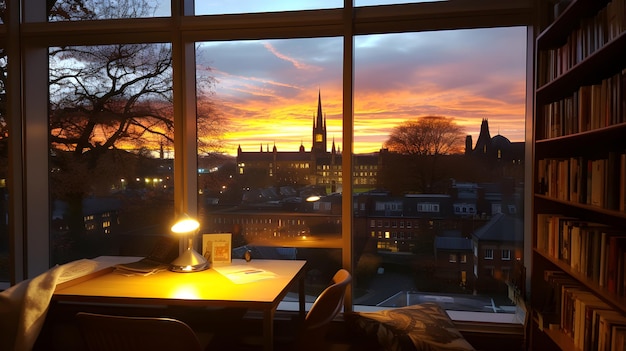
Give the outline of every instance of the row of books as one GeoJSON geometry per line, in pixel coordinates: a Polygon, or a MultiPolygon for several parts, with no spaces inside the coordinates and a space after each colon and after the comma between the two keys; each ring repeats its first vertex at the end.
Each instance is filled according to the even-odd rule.
{"type": "Polygon", "coordinates": [[[553,330],[557,324],[561,332],[571,338],[577,349],[584,351],[610,351],[625,350],[626,340],[626,316],[615,309],[572,278],[560,271],[545,271],[544,276],[549,289],[545,302],[545,308],[540,314],[551,323],[553,330]]]}
{"type": "Polygon", "coordinates": [[[614,211],[626,212],[626,151],[622,152],[609,152],[606,158],[591,159],[586,157],[552,158],[541,159],[537,161],[537,183],[536,190],[538,194],[545,195],[555,199],[576,203],[595,206],[614,211]]]}
{"type": "Polygon", "coordinates": [[[626,0],[614,0],[609,3],[593,17],[581,20],[579,27],[571,32],[564,45],[560,47],[539,52],[538,54],[540,62],[539,67],[543,67],[538,76],[540,86],[558,77],[592,54],[600,48],[626,31],[626,0]]]}
{"type": "Polygon", "coordinates": [[[543,118],[538,135],[538,139],[546,139],[583,132],[626,122],[626,69],[613,76],[603,80],[598,84],[582,86],[570,96],[558,101],[544,105],[542,112],[543,118]]]}
{"type": "Polygon", "coordinates": [[[618,296],[626,296],[626,232],[612,227],[596,223],[584,221],[577,218],[556,214],[537,214],[537,237],[536,248],[551,257],[562,262],[570,267],[571,272],[583,277],[594,283],[601,289],[618,296]]]}

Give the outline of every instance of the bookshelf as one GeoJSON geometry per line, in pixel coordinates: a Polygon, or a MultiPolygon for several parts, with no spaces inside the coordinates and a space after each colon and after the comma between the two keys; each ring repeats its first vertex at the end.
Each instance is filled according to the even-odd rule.
{"type": "Polygon", "coordinates": [[[530,349],[553,350],[624,350],[626,340],[626,0],[573,0],[554,5],[553,0],[540,2],[540,10],[552,14],[548,24],[542,25],[536,38],[533,143],[533,233],[532,248],[530,349]]]}

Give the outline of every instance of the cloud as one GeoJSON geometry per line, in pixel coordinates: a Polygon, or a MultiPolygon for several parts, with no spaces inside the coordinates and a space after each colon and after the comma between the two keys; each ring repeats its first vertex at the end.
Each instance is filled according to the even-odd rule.
{"type": "Polygon", "coordinates": [[[280,59],[284,60],[292,64],[296,69],[301,70],[307,70],[320,71],[321,68],[309,65],[296,59],[280,53],[268,42],[265,42],[264,47],[265,45],[266,49],[280,59]]]}
{"type": "MultiPolygon", "coordinates": [[[[377,151],[387,138],[390,130],[401,121],[427,115],[441,115],[454,118],[476,140],[482,118],[487,118],[492,129],[499,128],[501,134],[513,141],[524,141],[526,32],[524,28],[492,28],[482,29],[360,36],[355,39],[355,86],[354,105],[355,151],[377,151]]],[[[199,72],[210,74],[216,78],[215,96],[222,108],[222,112],[233,121],[233,129],[226,139],[234,145],[242,144],[244,151],[257,151],[260,142],[275,142],[279,151],[296,151],[302,142],[308,150],[310,144],[312,122],[317,109],[317,93],[321,92],[324,113],[327,119],[330,140],[334,137],[337,143],[341,143],[342,103],[342,38],[307,38],[301,39],[242,41],[201,43],[198,53],[199,72]]]]}

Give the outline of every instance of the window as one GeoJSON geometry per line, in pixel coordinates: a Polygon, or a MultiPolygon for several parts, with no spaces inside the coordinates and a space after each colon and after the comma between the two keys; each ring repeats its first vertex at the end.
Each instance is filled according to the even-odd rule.
{"type": "Polygon", "coordinates": [[[439,204],[427,203],[419,203],[417,206],[418,213],[419,212],[439,212],[439,204]]]}
{"type": "Polygon", "coordinates": [[[108,1],[86,0],[80,6],[76,6],[75,2],[71,0],[60,0],[55,2],[47,15],[50,22],[112,19],[133,18],[145,18],[171,15],[170,0],[156,0],[152,1],[140,0],[124,0],[108,1]]]}
{"type": "Polygon", "coordinates": [[[476,213],[476,204],[460,203],[459,204],[455,204],[454,208],[455,214],[463,215],[464,214],[472,214],[472,215],[476,213]]]}
{"type": "Polygon", "coordinates": [[[171,48],[169,44],[120,44],[116,45],[49,47],[49,97],[50,152],[51,220],[55,229],[50,232],[52,262],[58,264],[82,258],[117,254],[124,251],[127,255],[141,255],[154,239],[154,227],[167,228],[173,217],[173,144],[173,126],[171,96],[171,48]]]}
{"type": "MultiPolygon", "coordinates": [[[[360,152],[380,155],[378,189],[388,189],[387,193],[374,192],[371,196],[379,211],[389,209],[381,205],[402,198],[402,207],[398,207],[398,213],[385,212],[387,218],[402,216],[408,229],[413,221],[416,231],[411,241],[398,242],[395,250],[376,254],[383,263],[392,262],[400,256],[414,263],[412,289],[425,292],[434,291],[443,294],[457,292],[460,286],[467,291],[477,291],[477,295],[495,297],[506,304],[507,297],[496,292],[504,287],[504,281],[493,279],[494,283],[482,284],[477,273],[459,283],[461,267],[452,269],[444,263],[467,263],[467,256],[448,252],[452,250],[472,250],[472,239],[479,248],[488,243],[491,219],[501,211],[492,211],[501,207],[503,190],[507,187],[490,167],[476,167],[481,163],[497,165],[501,163],[488,131],[500,117],[485,117],[483,108],[488,109],[490,104],[470,106],[459,101],[467,98],[472,100],[494,82],[509,74],[516,76],[522,88],[525,74],[524,48],[516,54],[502,52],[486,42],[492,39],[500,42],[500,35],[508,34],[525,43],[525,30],[521,28],[499,28],[356,36],[355,43],[355,154],[360,152]],[[464,143],[446,145],[450,151],[440,155],[440,145],[418,148],[421,140],[407,138],[411,131],[420,131],[420,118],[430,123],[454,121],[429,117],[445,115],[455,116],[453,105],[463,110],[463,121],[475,113],[475,125],[471,127],[465,124],[459,140],[469,140],[471,149],[464,143]],[[440,257],[435,276],[426,273],[429,269],[416,257],[436,259],[440,257]],[[385,130],[371,128],[371,123],[385,121],[385,114],[393,117],[392,127],[385,130]],[[486,80],[473,75],[492,59],[490,77],[486,80]],[[369,143],[376,135],[383,145],[369,143]],[[395,93],[395,86],[407,87],[401,93],[395,93]],[[491,48],[499,52],[485,53],[480,50],[491,48]],[[399,132],[391,138],[395,127],[399,132]],[[432,159],[434,154],[438,157],[436,163],[432,159]],[[464,81],[460,87],[456,81],[464,81]],[[449,96],[455,96],[453,104],[449,96]]],[[[509,146],[509,150],[520,147],[524,139],[524,131],[519,124],[518,133],[505,136],[517,141],[509,146]]],[[[508,106],[520,116],[524,114],[523,92],[521,98],[508,106]]],[[[476,260],[476,272],[492,271],[480,260],[476,260]]],[[[522,166],[514,172],[516,180],[523,183],[522,166]]],[[[486,249],[484,260],[493,260],[493,250],[486,249]]],[[[397,305],[407,291],[399,290],[397,299],[392,302],[397,305]]],[[[368,196],[366,192],[359,192],[359,199],[368,196]]],[[[386,273],[393,269],[386,266],[386,273]]],[[[360,218],[368,213],[359,213],[360,218]]]]}
{"type": "MultiPolygon", "coordinates": [[[[9,250],[10,246],[9,233],[9,191],[8,184],[10,183],[9,172],[9,156],[8,149],[10,132],[8,124],[8,116],[6,113],[6,104],[4,108],[0,110],[0,149],[4,151],[0,153],[0,282],[8,281],[10,276],[9,259],[9,250]]],[[[4,47],[0,47],[1,52],[0,57],[0,77],[4,78],[0,80],[0,95],[7,97],[7,91],[6,80],[8,71],[6,52],[4,47]]],[[[0,8],[5,9],[6,5],[3,0],[0,8]]]]}
{"type": "Polygon", "coordinates": [[[484,259],[488,260],[492,260],[494,256],[493,255],[493,249],[485,249],[484,259]]]}
{"type": "Polygon", "coordinates": [[[343,0],[307,0],[291,1],[255,0],[238,0],[236,1],[223,1],[219,2],[213,1],[196,1],[195,14],[200,15],[228,14],[241,13],[272,12],[300,10],[322,9],[329,8],[339,8],[343,6],[343,0]]]}
{"type": "MultiPolygon", "coordinates": [[[[361,8],[344,17],[343,0],[288,2],[238,2],[236,6],[183,1],[183,15],[167,1],[146,1],[151,7],[129,13],[120,8],[94,10],[88,37],[79,31],[83,15],[79,12],[64,17],[44,11],[42,2],[27,2],[22,31],[0,31],[5,40],[14,36],[26,47],[23,68],[16,71],[26,84],[22,100],[28,108],[17,125],[25,125],[25,160],[8,161],[18,170],[22,161],[30,166],[23,194],[51,197],[50,205],[24,200],[24,217],[8,218],[16,223],[29,223],[24,258],[18,247],[1,248],[0,254],[18,253],[10,268],[25,277],[21,261],[33,272],[76,257],[106,254],[138,254],[152,233],[168,235],[168,223],[180,209],[198,214],[204,231],[232,231],[235,243],[290,247],[323,269],[319,282],[343,262],[353,262],[362,276],[354,281],[354,306],[380,304],[363,294],[383,264],[402,257],[412,261],[415,270],[402,276],[413,290],[457,293],[461,271],[448,272],[455,282],[442,289],[422,262],[432,262],[435,238],[469,238],[492,218],[492,197],[500,194],[491,179],[478,182],[476,162],[469,164],[456,149],[433,167],[430,155],[403,154],[385,145],[393,128],[408,120],[426,116],[445,116],[463,128],[477,154],[489,155],[489,145],[476,145],[483,120],[514,142],[523,141],[526,32],[523,27],[505,27],[531,21],[493,2],[484,2],[485,18],[499,22],[482,23],[472,15],[469,27],[465,13],[453,2],[442,1],[425,6],[415,1],[355,1],[361,8]],[[150,94],[140,96],[137,85],[107,101],[92,98],[104,98],[106,67],[96,65],[113,53],[129,53],[129,62],[115,61],[119,73],[134,64],[136,78],[155,68],[165,68],[152,76],[150,94]],[[342,195],[360,199],[359,216],[351,217],[352,206],[343,207],[342,195]],[[394,21],[407,15],[422,18],[437,16],[433,29],[423,27],[424,21],[394,21]],[[389,4],[392,15],[379,16],[374,5],[389,4]],[[351,235],[355,252],[346,251],[342,235],[351,235]],[[467,181],[477,190],[468,195],[461,191],[467,181]],[[127,127],[119,122],[125,112],[133,116],[127,127]],[[376,202],[384,203],[381,213],[372,214],[376,202]],[[86,239],[86,228],[103,236],[86,239]],[[52,129],[38,136],[40,125],[50,125],[52,129]],[[119,32],[130,25],[136,30],[124,32],[123,43],[119,32]],[[343,38],[348,24],[356,33],[343,38]],[[291,11],[288,24],[280,11],[291,11]],[[85,145],[72,142],[78,134],[85,145]],[[500,21],[504,10],[512,18],[500,21]],[[462,204],[461,209],[456,215],[454,204],[462,204]],[[56,27],[46,22],[67,22],[56,27]],[[37,217],[43,212],[50,223],[37,217]],[[49,65],[48,76],[40,71],[49,65]],[[459,228],[473,229],[459,234],[459,228]],[[448,30],[458,27],[477,29],[448,30]]],[[[465,271],[464,283],[469,292],[483,267],[465,271]]],[[[406,297],[405,285],[400,283],[394,293],[406,297]]],[[[511,174],[523,174],[523,164],[518,164],[511,174]]],[[[72,2],[60,1],[58,9],[72,2]]],[[[479,291],[488,297],[496,292],[479,291]]],[[[472,237],[478,247],[482,239],[472,237]]]]}
{"type": "Polygon", "coordinates": [[[506,261],[511,260],[511,250],[505,249],[502,250],[502,255],[501,259],[506,261]]]}

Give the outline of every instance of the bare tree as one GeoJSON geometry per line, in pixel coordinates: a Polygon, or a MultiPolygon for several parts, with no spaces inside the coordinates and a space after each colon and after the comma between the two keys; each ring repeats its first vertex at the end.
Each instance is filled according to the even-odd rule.
{"type": "MultiPolygon", "coordinates": [[[[95,245],[88,243],[81,244],[84,230],[82,201],[87,196],[110,196],[112,188],[121,183],[120,179],[135,179],[148,169],[166,169],[168,162],[156,156],[163,150],[172,150],[174,121],[172,94],[172,62],[171,45],[166,43],[110,44],[109,45],[56,47],[49,50],[49,120],[51,159],[51,193],[54,200],[62,200],[67,204],[66,221],[68,226],[67,235],[71,245],[78,245],[76,252],[95,245]]],[[[72,0],[56,7],[51,5],[49,16],[60,16],[57,20],[139,17],[154,9],[152,0],[127,0],[114,2],[116,6],[109,8],[107,0],[72,0]]],[[[197,108],[198,142],[204,152],[219,149],[220,137],[225,125],[211,93],[215,80],[208,75],[198,86],[198,104],[197,108]]],[[[151,217],[138,221],[136,215],[145,215],[145,192],[139,197],[124,197],[126,215],[130,218],[129,225],[155,224],[168,221],[172,198],[169,190],[165,189],[159,193],[152,191],[149,196],[159,196],[160,200],[150,202],[151,217]]]]}
{"type": "Polygon", "coordinates": [[[50,21],[86,20],[103,19],[128,18],[148,17],[153,15],[157,6],[157,1],[153,0],[65,0],[61,1],[55,0],[47,0],[48,17],[50,21]]]}
{"type": "Polygon", "coordinates": [[[415,155],[447,155],[461,153],[464,145],[464,132],[462,128],[456,124],[452,118],[437,116],[426,116],[413,120],[406,121],[393,129],[385,145],[390,151],[402,154],[415,155]]]}
{"type": "Polygon", "coordinates": [[[127,44],[93,47],[76,47],[54,48],[50,50],[50,145],[59,152],[70,152],[74,156],[72,168],[60,167],[73,171],[62,174],[64,183],[73,184],[71,190],[85,193],[87,184],[80,188],[81,180],[72,183],[69,178],[76,176],[93,181],[108,175],[96,167],[99,158],[108,150],[124,147],[137,149],[152,145],[153,149],[164,143],[171,143],[173,127],[171,96],[172,89],[171,76],[171,55],[170,46],[165,44],[127,44]],[[75,169],[94,170],[93,174],[81,174],[75,169]]]}

